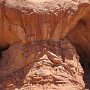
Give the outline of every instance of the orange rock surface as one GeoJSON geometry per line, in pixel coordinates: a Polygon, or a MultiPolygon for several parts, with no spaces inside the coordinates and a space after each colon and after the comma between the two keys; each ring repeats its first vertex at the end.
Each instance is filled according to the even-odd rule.
{"type": "Polygon", "coordinates": [[[80,63],[79,55],[83,60],[84,58],[83,62],[87,61],[87,63],[90,62],[86,59],[89,58],[90,47],[89,46],[90,37],[89,32],[90,24],[89,26],[90,14],[90,1],[88,0],[36,0],[0,0],[0,90],[84,90],[85,86],[83,79],[83,76],[84,72],[80,63]]]}

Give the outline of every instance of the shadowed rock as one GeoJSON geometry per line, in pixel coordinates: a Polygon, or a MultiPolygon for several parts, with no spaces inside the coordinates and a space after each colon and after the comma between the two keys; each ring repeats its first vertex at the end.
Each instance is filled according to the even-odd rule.
{"type": "Polygon", "coordinates": [[[2,56],[2,52],[6,50],[10,47],[10,43],[4,42],[5,43],[0,43],[0,59],[2,56]]]}
{"type": "Polygon", "coordinates": [[[10,46],[10,43],[4,42],[5,43],[0,43],[0,52],[7,50],[10,46]]]}

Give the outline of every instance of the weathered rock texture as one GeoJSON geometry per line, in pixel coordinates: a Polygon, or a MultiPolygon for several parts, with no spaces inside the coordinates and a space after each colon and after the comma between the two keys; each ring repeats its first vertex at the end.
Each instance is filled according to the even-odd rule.
{"type": "Polygon", "coordinates": [[[86,15],[81,18],[75,26],[69,33],[67,37],[70,41],[71,42],[76,46],[78,52],[81,57],[81,60],[83,61],[81,61],[83,65],[85,63],[86,64],[90,63],[90,59],[89,61],[90,57],[90,54],[89,56],[90,50],[90,42],[89,44],[90,40],[90,30],[89,32],[90,28],[90,21],[89,23],[90,19],[90,10],[86,15]]]}
{"type": "Polygon", "coordinates": [[[90,13],[89,15],[90,9],[89,0],[57,0],[53,0],[49,1],[45,0],[40,1],[34,0],[35,1],[29,0],[0,0],[0,46],[1,50],[0,57],[0,89],[3,90],[84,90],[85,86],[85,85],[83,81],[83,70],[80,64],[79,57],[74,47],[75,46],[77,50],[79,55],[85,60],[85,59],[89,58],[89,54],[88,54],[90,50],[89,45],[89,23],[90,13]],[[82,52],[85,53],[83,57],[82,52]],[[3,52],[2,52],[3,50],[7,50],[3,52]],[[88,57],[85,56],[87,55],[88,57]]]}
{"type": "Polygon", "coordinates": [[[84,83],[82,78],[83,76],[83,70],[79,62],[79,58],[77,54],[76,53],[75,48],[66,40],[61,40],[59,43],[55,42],[50,43],[46,43],[46,45],[43,44],[46,42],[38,42],[32,45],[22,46],[18,45],[12,46],[6,51],[3,54],[3,56],[0,63],[1,63],[0,70],[0,81],[1,85],[0,88],[3,90],[24,90],[45,90],[61,90],[59,89],[64,90],[64,89],[71,90],[69,89],[76,90],[80,90],[84,89],[84,83]]]}
{"type": "Polygon", "coordinates": [[[31,2],[24,0],[13,0],[15,1],[9,0],[7,0],[3,2],[0,2],[0,22],[0,28],[1,35],[0,39],[4,41],[8,41],[12,43],[14,42],[21,41],[25,43],[26,42],[30,42],[39,40],[46,40],[53,41],[51,40],[57,41],[61,40],[60,39],[65,37],[71,28],[75,26],[79,19],[81,19],[88,11],[90,7],[89,8],[88,0],[84,3],[79,1],[75,1],[69,0],[70,1],[64,0],[55,0],[51,2],[52,1],[48,2],[50,1],[43,3],[44,2],[40,3],[31,2]]]}

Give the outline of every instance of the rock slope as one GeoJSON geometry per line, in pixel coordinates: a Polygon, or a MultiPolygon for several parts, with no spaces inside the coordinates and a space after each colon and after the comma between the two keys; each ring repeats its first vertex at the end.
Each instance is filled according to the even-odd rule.
{"type": "Polygon", "coordinates": [[[43,44],[46,42],[41,42],[31,45],[24,46],[18,45],[11,46],[9,49],[4,52],[3,51],[3,56],[0,62],[1,66],[0,67],[0,89],[3,90],[47,90],[66,90],[64,89],[71,90],[69,89],[76,90],[80,90],[84,89],[85,85],[83,81],[83,75],[84,73],[79,61],[79,57],[76,52],[75,48],[66,40],[62,40],[58,43],[56,42],[50,43],[46,43],[46,45],[43,44]]]}

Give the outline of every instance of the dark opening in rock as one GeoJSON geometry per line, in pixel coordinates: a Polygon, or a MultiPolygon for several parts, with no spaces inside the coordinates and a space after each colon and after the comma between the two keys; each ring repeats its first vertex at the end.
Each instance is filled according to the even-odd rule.
{"type": "Polygon", "coordinates": [[[88,59],[88,55],[87,54],[81,45],[77,44],[74,44],[74,45],[76,48],[77,52],[80,57],[80,62],[82,66],[84,69],[88,67],[88,62],[89,64],[88,59]]]}
{"type": "Polygon", "coordinates": [[[10,47],[10,43],[4,42],[5,43],[0,43],[0,59],[2,56],[2,52],[6,50],[10,47]]]}
{"type": "Polygon", "coordinates": [[[84,81],[86,85],[86,88],[89,90],[90,88],[90,59],[89,61],[90,57],[90,54],[89,56],[90,52],[90,34],[88,26],[89,27],[87,20],[86,22],[84,18],[82,19],[80,19],[73,29],[69,32],[67,37],[66,37],[75,47],[79,56],[80,56],[80,62],[84,70],[84,81]]]}
{"type": "Polygon", "coordinates": [[[87,26],[88,26],[87,22],[85,21],[83,20],[85,19],[80,19],[73,29],[68,33],[67,39],[74,45],[76,49],[78,54],[79,54],[80,58],[81,65],[82,65],[84,69],[88,67],[89,63],[89,57],[90,59],[89,51],[90,53],[89,44],[89,34],[87,26]]]}

